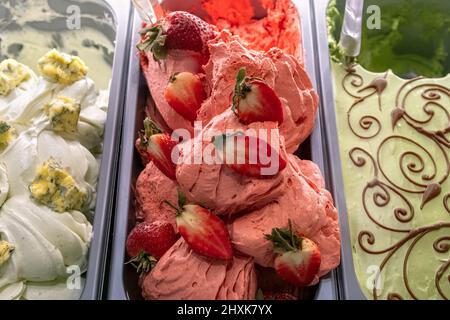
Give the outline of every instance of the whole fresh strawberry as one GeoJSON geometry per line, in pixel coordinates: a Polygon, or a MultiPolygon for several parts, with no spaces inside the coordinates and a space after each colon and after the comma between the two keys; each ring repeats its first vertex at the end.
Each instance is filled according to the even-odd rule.
{"type": "Polygon", "coordinates": [[[298,236],[293,230],[290,220],[288,229],[274,228],[271,234],[265,237],[273,242],[274,250],[277,254],[274,265],[275,269],[279,276],[289,283],[299,287],[311,285],[318,275],[321,262],[321,256],[320,251],[316,243],[307,238],[298,236]]]}
{"type": "Polygon", "coordinates": [[[168,51],[174,49],[189,50],[199,53],[201,63],[206,63],[209,59],[209,52],[207,42],[215,37],[215,30],[212,26],[196,16],[183,11],[175,11],[168,14],[154,25],[144,27],[141,31],[142,40],[138,45],[138,49],[142,51],[151,51],[155,60],[166,59],[168,51]]]}
{"type": "Polygon", "coordinates": [[[194,252],[207,257],[225,260],[230,260],[233,256],[233,252],[229,234],[224,222],[214,214],[207,209],[199,205],[193,204],[186,204],[186,197],[179,191],[179,200],[178,207],[167,201],[165,202],[175,209],[177,213],[176,221],[179,233],[194,252]]]}
{"type": "Polygon", "coordinates": [[[129,262],[136,266],[139,273],[147,273],[164,254],[177,240],[177,236],[172,225],[170,223],[157,221],[152,223],[144,222],[137,225],[134,228],[128,236],[126,244],[127,253],[132,258],[129,262]]]}
{"type": "Polygon", "coordinates": [[[282,157],[280,152],[274,148],[264,140],[254,136],[246,135],[242,132],[238,132],[233,134],[225,134],[214,137],[213,142],[216,149],[221,157],[223,162],[233,170],[243,175],[251,177],[261,177],[274,176],[286,168],[286,160],[282,157]]]}
{"type": "Polygon", "coordinates": [[[247,77],[245,68],[242,68],[237,72],[236,83],[232,100],[232,109],[239,118],[242,123],[247,124],[255,122],[262,122],[267,121],[278,122],[280,125],[283,121],[283,109],[281,101],[274,90],[261,78],[247,77]]]}
{"type": "Polygon", "coordinates": [[[176,164],[172,158],[172,153],[175,147],[176,148],[178,143],[172,139],[170,135],[162,132],[148,117],[144,121],[144,130],[140,132],[140,136],[136,144],[139,153],[144,163],[152,161],[159,170],[172,180],[176,180],[176,164]]]}
{"type": "Polygon", "coordinates": [[[197,112],[203,102],[206,98],[206,94],[204,90],[203,86],[199,77],[189,72],[182,72],[180,73],[175,73],[170,79],[168,86],[166,87],[164,95],[167,102],[175,111],[186,119],[192,122],[197,118],[197,112]]]}

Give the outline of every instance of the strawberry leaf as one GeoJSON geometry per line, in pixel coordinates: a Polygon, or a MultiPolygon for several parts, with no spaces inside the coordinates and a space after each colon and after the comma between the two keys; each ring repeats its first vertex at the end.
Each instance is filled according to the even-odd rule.
{"type": "Polygon", "coordinates": [[[154,257],[150,255],[143,251],[141,251],[138,255],[127,262],[124,264],[130,264],[134,267],[136,268],[137,273],[139,273],[141,277],[151,271],[152,268],[156,265],[157,261],[154,257]]]}
{"type": "Polygon", "coordinates": [[[245,99],[247,93],[251,91],[251,86],[246,83],[249,79],[246,75],[246,70],[245,68],[241,68],[238,72],[236,78],[236,84],[234,90],[234,94],[232,100],[232,110],[237,116],[236,110],[238,107],[241,99],[245,99]]]}
{"type": "Polygon", "coordinates": [[[146,117],[143,122],[144,128],[144,129],[139,132],[140,144],[143,148],[148,146],[149,139],[152,135],[162,133],[162,131],[155,122],[150,119],[150,118],[146,117]]]}
{"type": "Polygon", "coordinates": [[[271,240],[273,243],[275,250],[280,252],[295,251],[300,250],[301,246],[302,238],[298,236],[293,232],[291,220],[289,220],[289,224],[288,228],[273,228],[271,234],[266,235],[266,239],[271,240]]]}
{"type": "Polygon", "coordinates": [[[241,68],[238,72],[237,74],[236,81],[236,86],[239,86],[244,80],[246,76],[246,70],[245,68],[241,68]]]}
{"type": "Polygon", "coordinates": [[[181,209],[186,205],[187,201],[185,194],[180,190],[178,188],[178,204],[180,209],[181,209]]]}
{"type": "Polygon", "coordinates": [[[140,33],[143,38],[137,46],[138,50],[146,52],[151,51],[153,55],[154,60],[159,60],[167,58],[167,49],[165,45],[166,43],[167,36],[163,34],[163,29],[161,25],[157,25],[152,27],[147,27],[141,30],[140,33]]]}

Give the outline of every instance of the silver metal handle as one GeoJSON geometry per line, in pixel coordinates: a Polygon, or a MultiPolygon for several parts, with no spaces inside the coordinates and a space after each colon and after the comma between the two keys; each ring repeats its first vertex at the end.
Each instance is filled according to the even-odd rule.
{"type": "Polygon", "coordinates": [[[343,48],[345,55],[351,57],[355,57],[359,55],[361,47],[362,25],[363,10],[364,4],[364,0],[347,0],[345,10],[344,23],[342,28],[340,40],[339,45],[343,48]]]}
{"type": "Polygon", "coordinates": [[[138,12],[142,20],[153,24],[154,23],[160,18],[162,18],[157,15],[161,13],[162,13],[161,7],[158,0],[132,0],[132,2],[135,8],[138,12]]]}

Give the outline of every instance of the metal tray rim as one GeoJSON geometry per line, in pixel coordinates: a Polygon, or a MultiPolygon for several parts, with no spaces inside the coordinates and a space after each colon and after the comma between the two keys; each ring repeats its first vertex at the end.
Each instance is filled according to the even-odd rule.
{"type": "Polygon", "coordinates": [[[116,38],[113,68],[109,98],[109,102],[107,118],[105,125],[102,157],[99,177],[97,187],[97,196],[93,226],[93,236],[89,252],[88,267],[86,277],[86,283],[80,298],[82,300],[88,300],[101,299],[103,294],[107,258],[107,252],[110,226],[113,208],[112,201],[115,189],[115,181],[118,158],[118,149],[120,137],[123,103],[123,98],[125,94],[124,85],[124,80],[127,73],[127,64],[123,61],[127,61],[129,53],[129,30],[131,11],[131,3],[118,0],[103,0],[115,15],[117,31],[116,32],[116,38]]]}
{"type": "Polygon", "coordinates": [[[326,170],[327,180],[331,182],[329,187],[332,192],[339,215],[341,234],[341,265],[338,271],[338,280],[340,296],[341,299],[356,300],[367,300],[361,289],[355,273],[351,249],[352,247],[343,185],[343,180],[340,155],[339,150],[339,143],[336,135],[337,131],[334,102],[334,94],[331,76],[331,67],[329,54],[326,15],[326,9],[330,0],[310,0],[314,11],[315,30],[318,58],[318,70],[320,77],[320,94],[322,107],[322,116],[324,132],[324,151],[326,154],[326,170]]]}

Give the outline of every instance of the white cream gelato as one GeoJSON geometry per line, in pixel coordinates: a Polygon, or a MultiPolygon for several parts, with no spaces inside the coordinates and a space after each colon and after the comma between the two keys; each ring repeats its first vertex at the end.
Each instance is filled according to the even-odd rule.
{"type": "Polygon", "coordinates": [[[86,271],[88,251],[92,234],[92,226],[88,219],[93,213],[95,205],[96,184],[99,172],[99,156],[101,149],[103,130],[107,108],[107,92],[98,93],[92,80],[86,77],[69,85],[51,83],[30,71],[30,78],[15,88],[6,96],[0,96],[0,120],[5,122],[15,130],[15,134],[0,155],[0,240],[12,244],[14,248],[7,260],[0,265],[0,299],[77,299],[82,291],[83,279],[74,279],[78,270],[81,274],[86,271]],[[63,132],[54,129],[51,119],[44,107],[59,97],[65,97],[76,102],[80,109],[79,117],[71,122],[76,121],[77,125],[75,132],[63,132]],[[60,185],[47,183],[45,179],[40,179],[39,191],[49,191],[45,202],[31,197],[30,184],[37,179],[37,171],[41,175],[47,171],[41,169],[50,158],[62,169],[53,174],[64,174],[58,178],[64,182],[60,185]],[[51,201],[65,201],[70,194],[65,187],[72,183],[85,193],[84,202],[79,211],[57,212],[51,209],[58,206],[44,205],[51,201]],[[50,193],[59,187],[59,193],[50,193]],[[69,285],[73,283],[82,285],[69,285]]]}

